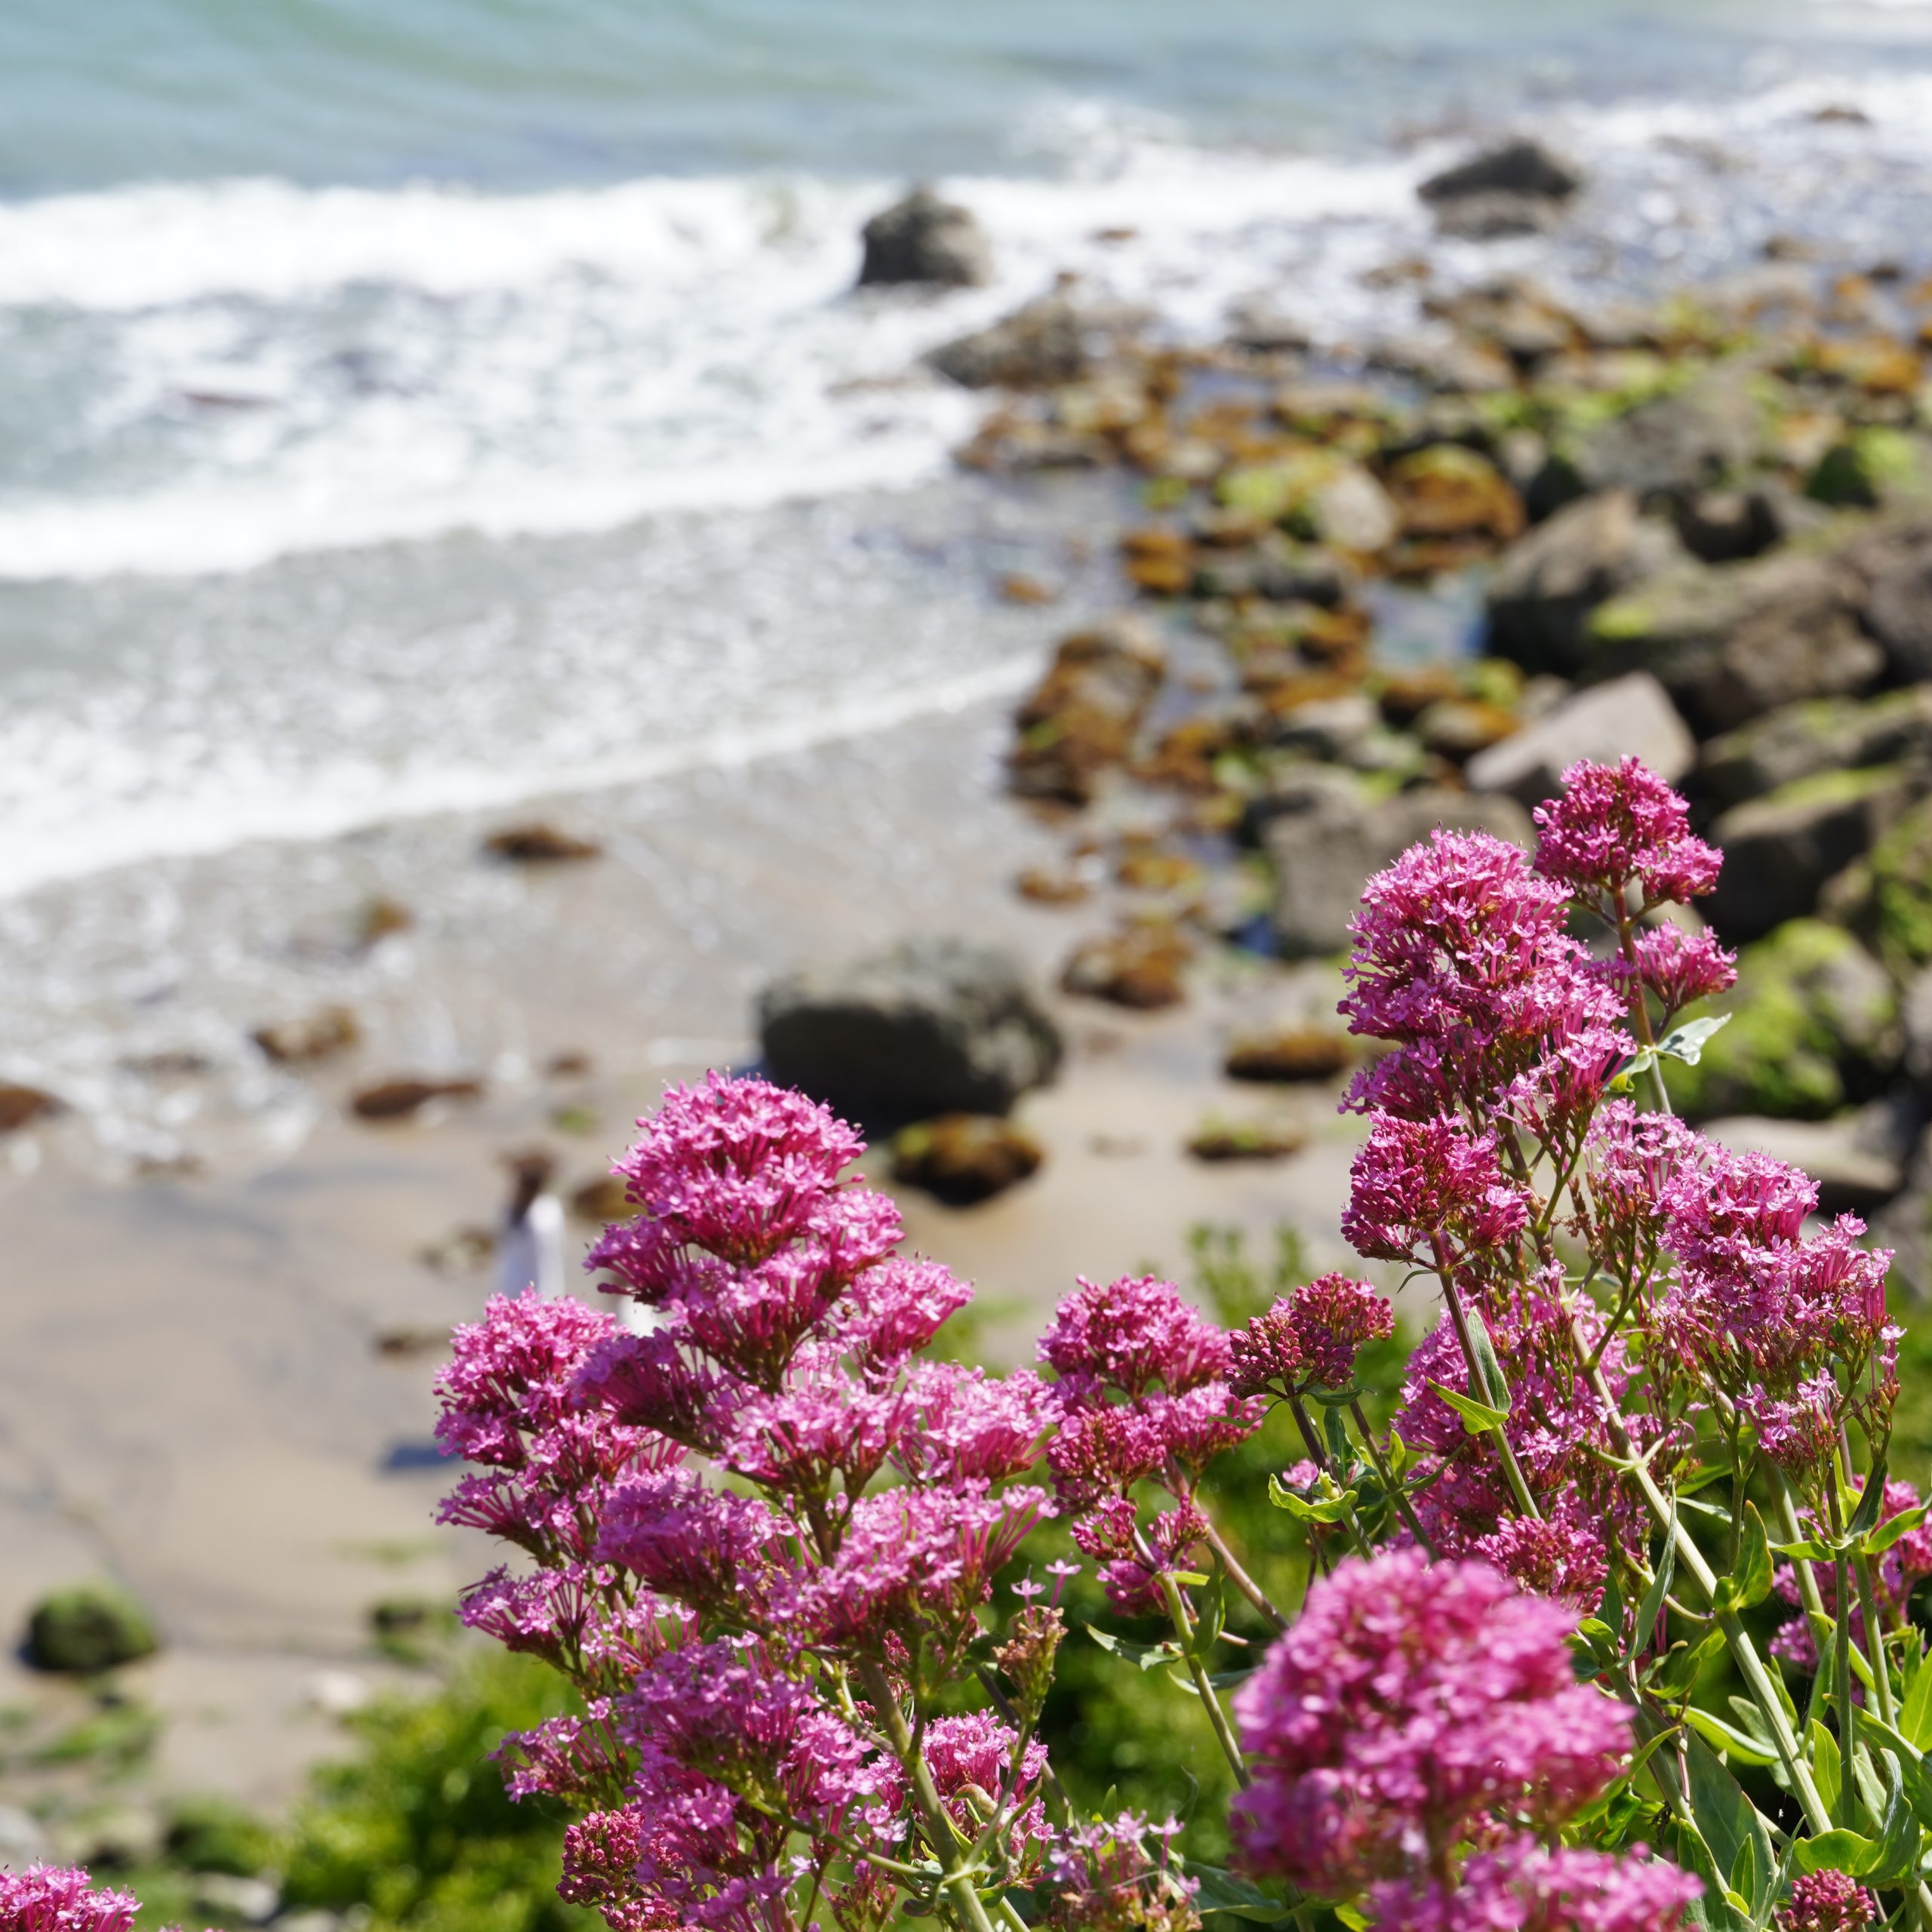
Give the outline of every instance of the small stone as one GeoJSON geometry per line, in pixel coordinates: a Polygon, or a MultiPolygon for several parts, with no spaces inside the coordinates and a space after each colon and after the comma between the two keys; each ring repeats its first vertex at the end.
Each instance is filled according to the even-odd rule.
{"type": "Polygon", "coordinates": [[[1015,571],[1003,574],[996,581],[995,589],[1001,601],[1019,606],[1037,606],[1056,602],[1060,592],[1043,579],[1030,573],[1015,571]]]}
{"type": "Polygon", "coordinates": [[[159,1643],[149,1614],[126,1591],[109,1584],[84,1584],[57,1591],[42,1599],[29,1614],[25,1652],[26,1660],[36,1669],[51,1672],[91,1675],[153,1654],[159,1643]]]}
{"type": "Polygon", "coordinates": [[[425,1324],[400,1324],[379,1329],[373,1339],[372,1347],[377,1357],[393,1361],[408,1361],[448,1352],[451,1339],[448,1328],[425,1324]]]}
{"type": "Polygon", "coordinates": [[[891,207],[870,217],[863,229],[863,254],[858,281],[860,286],[921,285],[942,287],[984,286],[994,278],[991,249],[983,227],[968,208],[943,202],[928,186],[920,186],[891,207]]]}
{"type": "Polygon", "coordinates": [[[1155,1010],[1180,1003],[1186,997],[1185,971],[1193,951],[1183,934],[1171,925],[1153,924],[1128,927],[1112,935],[1088,941],[1076,949],[1063,971],[1061,982],[1063,990],[1138,1010],[1155,1010]]]}
{"type": "Polygon", "coordinates": [[[352,1009],[331,1004],[302,1018],[263,1026],[252,1033],[251,1038],[270,1060],[279,1064],[306,1064],[323,1060],[356,1044],[361,1036],[360,1026],[352,1009]]]}
{"type": "Polygon", "coordinates": [[[567,1198],[570,1211],[578,1219],[589,1223],[605,1225],[632,1218],[639,1211],[637,1204],[629,1199],[625,1182],[615,1175],[606,1174],[593,1177],[574,1188],[567,1198]]]}
{"type": "Polygon", "coordinates": [[[1690,768],[1696,752],[1695,740],[1661,685],[1648,672],[1638,672],[1565,697],[1537,720],[1470,759],[1464,775],[1472,790],[1505,793],[1530,808],[1558,794],[1562,772],[1579,760],[1611,764],[1635,754],[1667,783],[1675,783],[1690,768]]]}
{"type": "Polygon", "coordinates": [[[362,950],[371,948],[384,939],[409,929],[414,924],[414,915],[407,906],[387,896],[378,895],[367,901],[358,910],[352,923],[354,941],[362,950]]]}
{"type": "Polygon", "coordinates": [[[1576,195],[1585,183],[1580,170],[1534,140],[1519,137],[1487,149],[1423,181],[1417,192],[1426,203],[1434,204],[1478,192],[1506,192],[1564,202],[1576,195]]]}
{"type": "Polygon", "coordinates": [[[51,1118],[66,1111],[66,1105],[57,1097],[43,1090],[20,1083],[0,1082],[0,1134],[12,1133],[37,1121],[51,1118]]]}
{"type": "Polygon", "coordinates": [[[1211,1115],[1195,1130],[1186,1143],[1186,1151],[1195,1158],[1205,1162],[1272,1161],[1298,1153],[1306,1144],[1306,1134],[1300,1129],[1284,1124],[1262,1121],[1236,1121],[1211,1115]]]}
{"type": "Polygon", "coordinates": [[[588,1076],[594,1069],[589,1054],[578,1050],[565,1050],[552,1054],[545,1063],[543,1070],[545,1078],[551,1079],[577,1079],[588,1076]]]}
{"type": "Polygon", "coordinates": [[[1015,878],[1015,889],[1021,897],[1035,904],[1062,906],[1081,903],[1091,896],[1094,881],[1090,869],[1077,864],[1063,866],[1033,866],[1025,869],[1015,878]]]}
{"type": "Polygon", "coordinates": [[[603,848],[597,843],[570,835],[546,823],[537,822],[502,829],[485,839],[484,849],[490,856],[509,863],[540,864],[585,860],[601,857],[603,848]]]}
{"type": "Polygon", "coordinates": [[[1416,731],[1426,751],[1457,764],[1464,764],[1481,753],[1509,740],[1521,729],[1521,721],[1512,708],[1475,699],[1457,698],[1444,700],[1430,707],[1416,722],[1416,731]]]}
{"type": "Polygon", "coordinates": [[[1164,679],[1166,659],[1159,638],[1139,619],[1122,618],[1062,638],[1048,672],[1015,714],[1019,740],[1009,756],[1010,783],[1017,795],[1088,804],[1102,773],[1124,761],[1133,749],[1135,734],[1164,679]]]}
{"type": "Polygon", "coordinates": [[[1223,1059],[1223,1070],[1229,1078],[1245,1081],[1278,1083],[1327,1081],[1346,1069],[1354,1056],[1348,1036],[1334,1030],[1304,1026],[1291,1026],[1239,1035],[1232,1041],[1223,1059]]]}
{"type": "Polygon", "coordinates": [[[1044,1161],[1044,1151],[1034,1137],[1000,1116],[953,1113],[906,1127],[894,1137],[892,1144],[893,1179],[901,1184],[919,1187],[948,1205],[965,1206],[983,1202],[1032,1176],[1044,1161]]]}
{"type": "Polygon", "coordinates": [[[936,349],[926,358],[931,366],[953,381],[968,388],[1045,389],[1076,381],[1086,373],[1090,362],[1087,328],[1075,306],[1062,295],[1049,295],[1026,305],[999,321],[936,349]]]}
{"type": "Polygon", "coordinates": [[[386,1121],[409,1118],[435,1100],[475,1100],[483,1092],[482,1082],[473,1078],[435,1080],[400,1078],[375,1084],[358,1090],[351,1098],[351,1109],[357,1118],[367,1121],[386,1121]]]}

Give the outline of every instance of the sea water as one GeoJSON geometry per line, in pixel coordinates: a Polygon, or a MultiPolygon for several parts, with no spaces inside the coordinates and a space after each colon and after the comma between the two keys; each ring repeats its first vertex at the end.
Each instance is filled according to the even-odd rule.
{"type": "Polygon", "coordinates": [[[0,5],[0,906],[1,1074],[58,1076],[67,1011],[112,1004],[79,953],[21,968],[44,924],[32,895],[259,839],[315,841],[369,823],[744,761],[1008,693],[1029,676],[1063,617],[998,606],[995,568],[1025,567],[1081,591],[1069,534],[950,466],[985,403],[922,371],[921,353],[1073,275],[1180,340],[1211,337],[1258,300],[1339,348],[1414,325],[1401,297],[1364,275],[1432,245],[1417,182],[1481,139],[1528,128],[1577,157],[1593,182],[1583,212],[1557,240],[1435,250],[1450,275],[1521,268],[1555,281],[1647,288],[1753,263],[1773,234],[1823,235],[1839,255],[1923,268],[1932,135],[1932,8],[1856,0],[1361,0],[1349,8],[1286,0],[100,0],[0,5]],[[991,236],[995,285],[943,295],[854,291],[863,220],[918,178],[970,206],[991,236]]]}

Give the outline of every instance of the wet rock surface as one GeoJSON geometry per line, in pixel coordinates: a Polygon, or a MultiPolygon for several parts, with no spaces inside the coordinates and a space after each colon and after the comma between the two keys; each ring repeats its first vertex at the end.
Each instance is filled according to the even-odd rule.
{"type": "Polygon", "coordinates": [[[860,287],[917,285],[939,288],[977,287],[993,280],[993,262],[989,241],[977,219],[968,208],[941,200],[929,187],[921,186],[866,222],[862,232],[863,260],[858,280],[860,287]]]}

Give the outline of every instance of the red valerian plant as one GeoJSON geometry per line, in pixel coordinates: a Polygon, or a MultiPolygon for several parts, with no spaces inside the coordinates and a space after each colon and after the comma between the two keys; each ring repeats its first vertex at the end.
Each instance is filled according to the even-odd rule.
{"type": "Polygon", "coordinates": [[[1932,1558],[1924,1504],[1886,1472],[1899,1336],[1860,1223],[1817,1221],[1816,1189],[1797,1171],[1706,1141],[1669,1112],[1666,1068],[1696,1055],[1715,1023],[1678,1015],[1734,977],[1730,955],[1665,915],[1711,888],[1720,863],[1667,786],[1634,761],[1573,770],[1531,856],[1488,836],[1438,832],[1366,886],[1342,1011],[1383,1048],[1345,1103],[1367,1117],[1342,1229],[1363,1256],[1432,1283],[1441,1318],[1412,1351],[1392,1425],[1372,1426],[1357,1380],[1359,1352],[1392,1335],[1394,1309],[1371,1282],[1326,1275],[1230,1334],[1158,1279],[1081,1284],[1055,1313],[1031,1369],[996,1376],[927,1352],[970,1291],[940,1266],[904,1255],[894,1204],[853,1173],[859,1139],[820,1106],[752,1078],[672,1090],[617,1168],[637,1212],[592,1252],[605,1288],[650,1311],[641,1334],[572,1300],[498,1300],[457,1337],[440,1385],[443,1446],[473,1463],[443,1512],[517,1552],[465,1597],[466,1622],[567,1673],[580,1708],[503,1746],[511,1788],[571,1808],[561,1890],[615,1931],[872,1932],[905,1912],[966,1928],[1195,1928],[1211,1917],[1400,1932],[1764,1932],[1932,1921],[1922,1869],[1932,1815],[1932,1672],[1908,1608],[1932,1558]],[[1066,1630],[1060,1590],[1011,1574],[1023,1540],[1058,1516],[1121,1614],[1161,1619],[1168,1635],[1139,1654],[1200,1701],[1234,1774],[1234,1872],[1184,1859],[1174,1821],[1082,1814],[1057,1780],[1039,1727],[1066,1630]],[[1207,1472],[1280,1406],[1307,1453],[1269,1489],[1309,1570],[1298,1603],[1271,1601],[1211,1515],[1207,1472]],[[1272,1647],[1240,1649],[1230,1607],[1272,1647]]]}

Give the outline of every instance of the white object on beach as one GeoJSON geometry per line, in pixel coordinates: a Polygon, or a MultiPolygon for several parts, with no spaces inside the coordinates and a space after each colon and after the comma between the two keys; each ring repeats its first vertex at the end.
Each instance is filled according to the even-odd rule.
{"type": "Polygon", "coordinates": [[[534,1285],[546,1300],[563,1294],[565,1284],[563,1246],[565,1218],[562,1204],[553,1193],[538,1193],[519,1218],[511,1220],[504,1229],[499,1250],[498,1287],[502,1294],[515,1298],[534,1285]]]}

